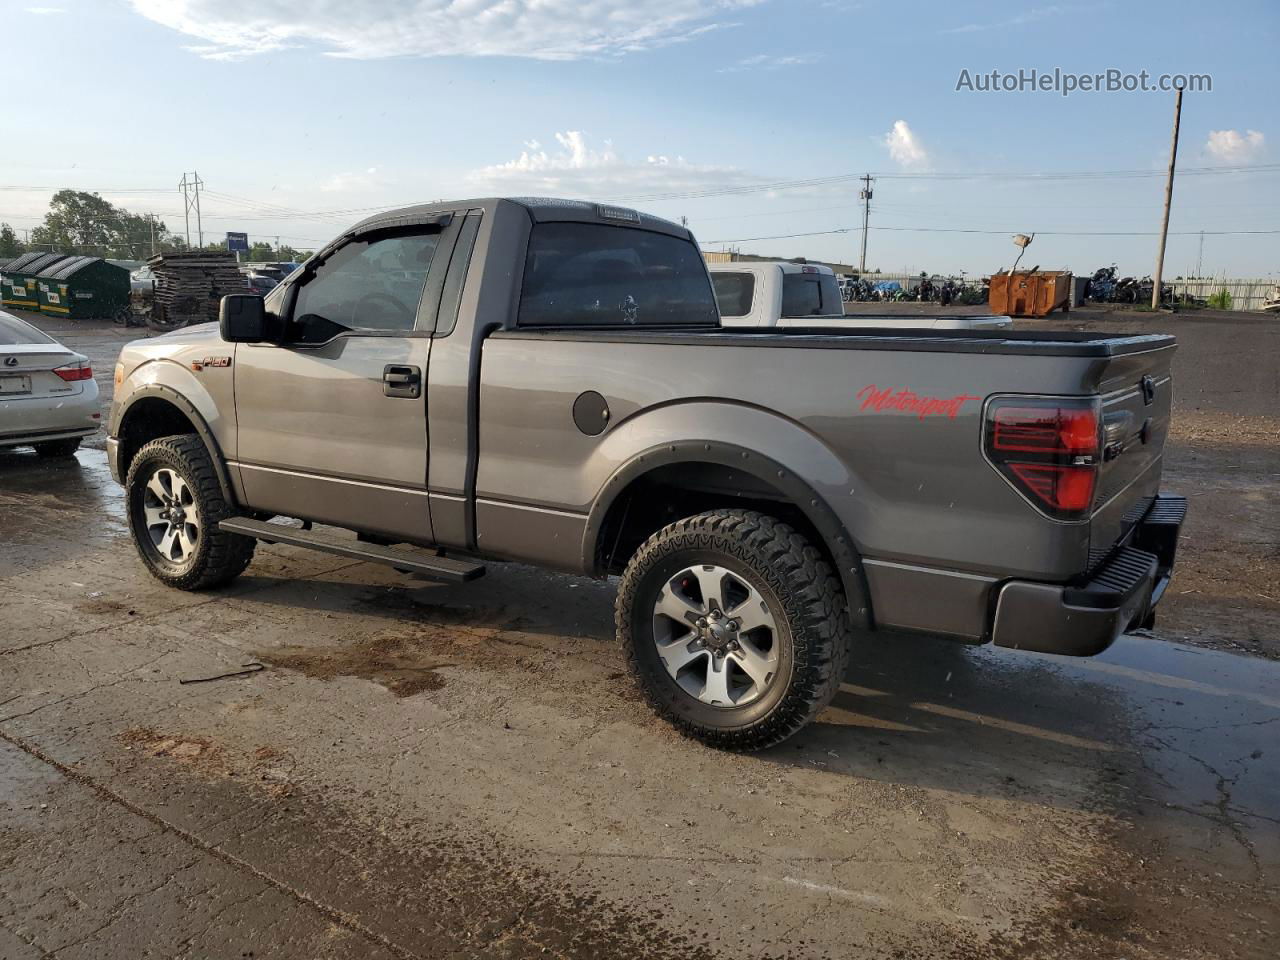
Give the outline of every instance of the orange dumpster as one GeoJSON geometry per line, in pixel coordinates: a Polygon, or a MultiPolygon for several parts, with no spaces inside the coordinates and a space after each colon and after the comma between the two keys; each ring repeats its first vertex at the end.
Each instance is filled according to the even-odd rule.
{"type": "Polygon", "coordinates": [[[1011,274],[1001,273],[993,275],[990,281],[989,304],[993,313],[1016,317],[1044,317],[1059,307],[1069,311],[1072,280],[1072,273],[1063,271],[1019,271],[1011,274]]]}

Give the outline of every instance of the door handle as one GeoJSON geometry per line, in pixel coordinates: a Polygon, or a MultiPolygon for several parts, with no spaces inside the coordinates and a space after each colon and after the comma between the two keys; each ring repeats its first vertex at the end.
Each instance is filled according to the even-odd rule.
{"type": "Polygon", "coordinates": [[[388,397],[418,399],[421,395],[422,380],[420,368],[416,366],[388,364],[384,368],[383,375],[384,395],[388,397]]]}

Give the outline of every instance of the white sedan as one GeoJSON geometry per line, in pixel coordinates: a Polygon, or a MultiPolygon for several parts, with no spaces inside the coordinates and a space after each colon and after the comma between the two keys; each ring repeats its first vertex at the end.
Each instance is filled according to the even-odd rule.
{"type": "Polygon", "coordinates": [[[4,311],[0,311],[0,448],[32,445],[41,457],[68,457],[74,454],[84,437],[95,433],[100,425],[99,392],[87,357],[72,351],[30,324],[4,311]]]}

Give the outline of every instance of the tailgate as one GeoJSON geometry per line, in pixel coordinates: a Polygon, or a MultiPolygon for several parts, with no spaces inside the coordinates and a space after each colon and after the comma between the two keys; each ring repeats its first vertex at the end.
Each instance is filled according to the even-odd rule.
{"type": "Polygon", "coordinates": [[[1159,490],[1164,448],[1170,426],[1172,391],[1171,363],[1175,347],[1171,345],[1159,349],[1110,358],[1101,373],[1098,390],[1103,402],[1103,453],[1090,531],[1090,570],[1099,565],[1145,513],[1159,490]]]}

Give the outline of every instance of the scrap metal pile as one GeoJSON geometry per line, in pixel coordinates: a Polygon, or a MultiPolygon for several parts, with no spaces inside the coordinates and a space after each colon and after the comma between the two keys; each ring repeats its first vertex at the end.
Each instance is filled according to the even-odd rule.
{"type": "Polygon", "coordinates": [[[147,261],[155,276],[155,289],[147,323],[154,328],[173,329],[191,324],[218,320],[220,300],[225,295],[244,292],[244,282],[233,255],[206,251],[160,254],[147,261]]]}

